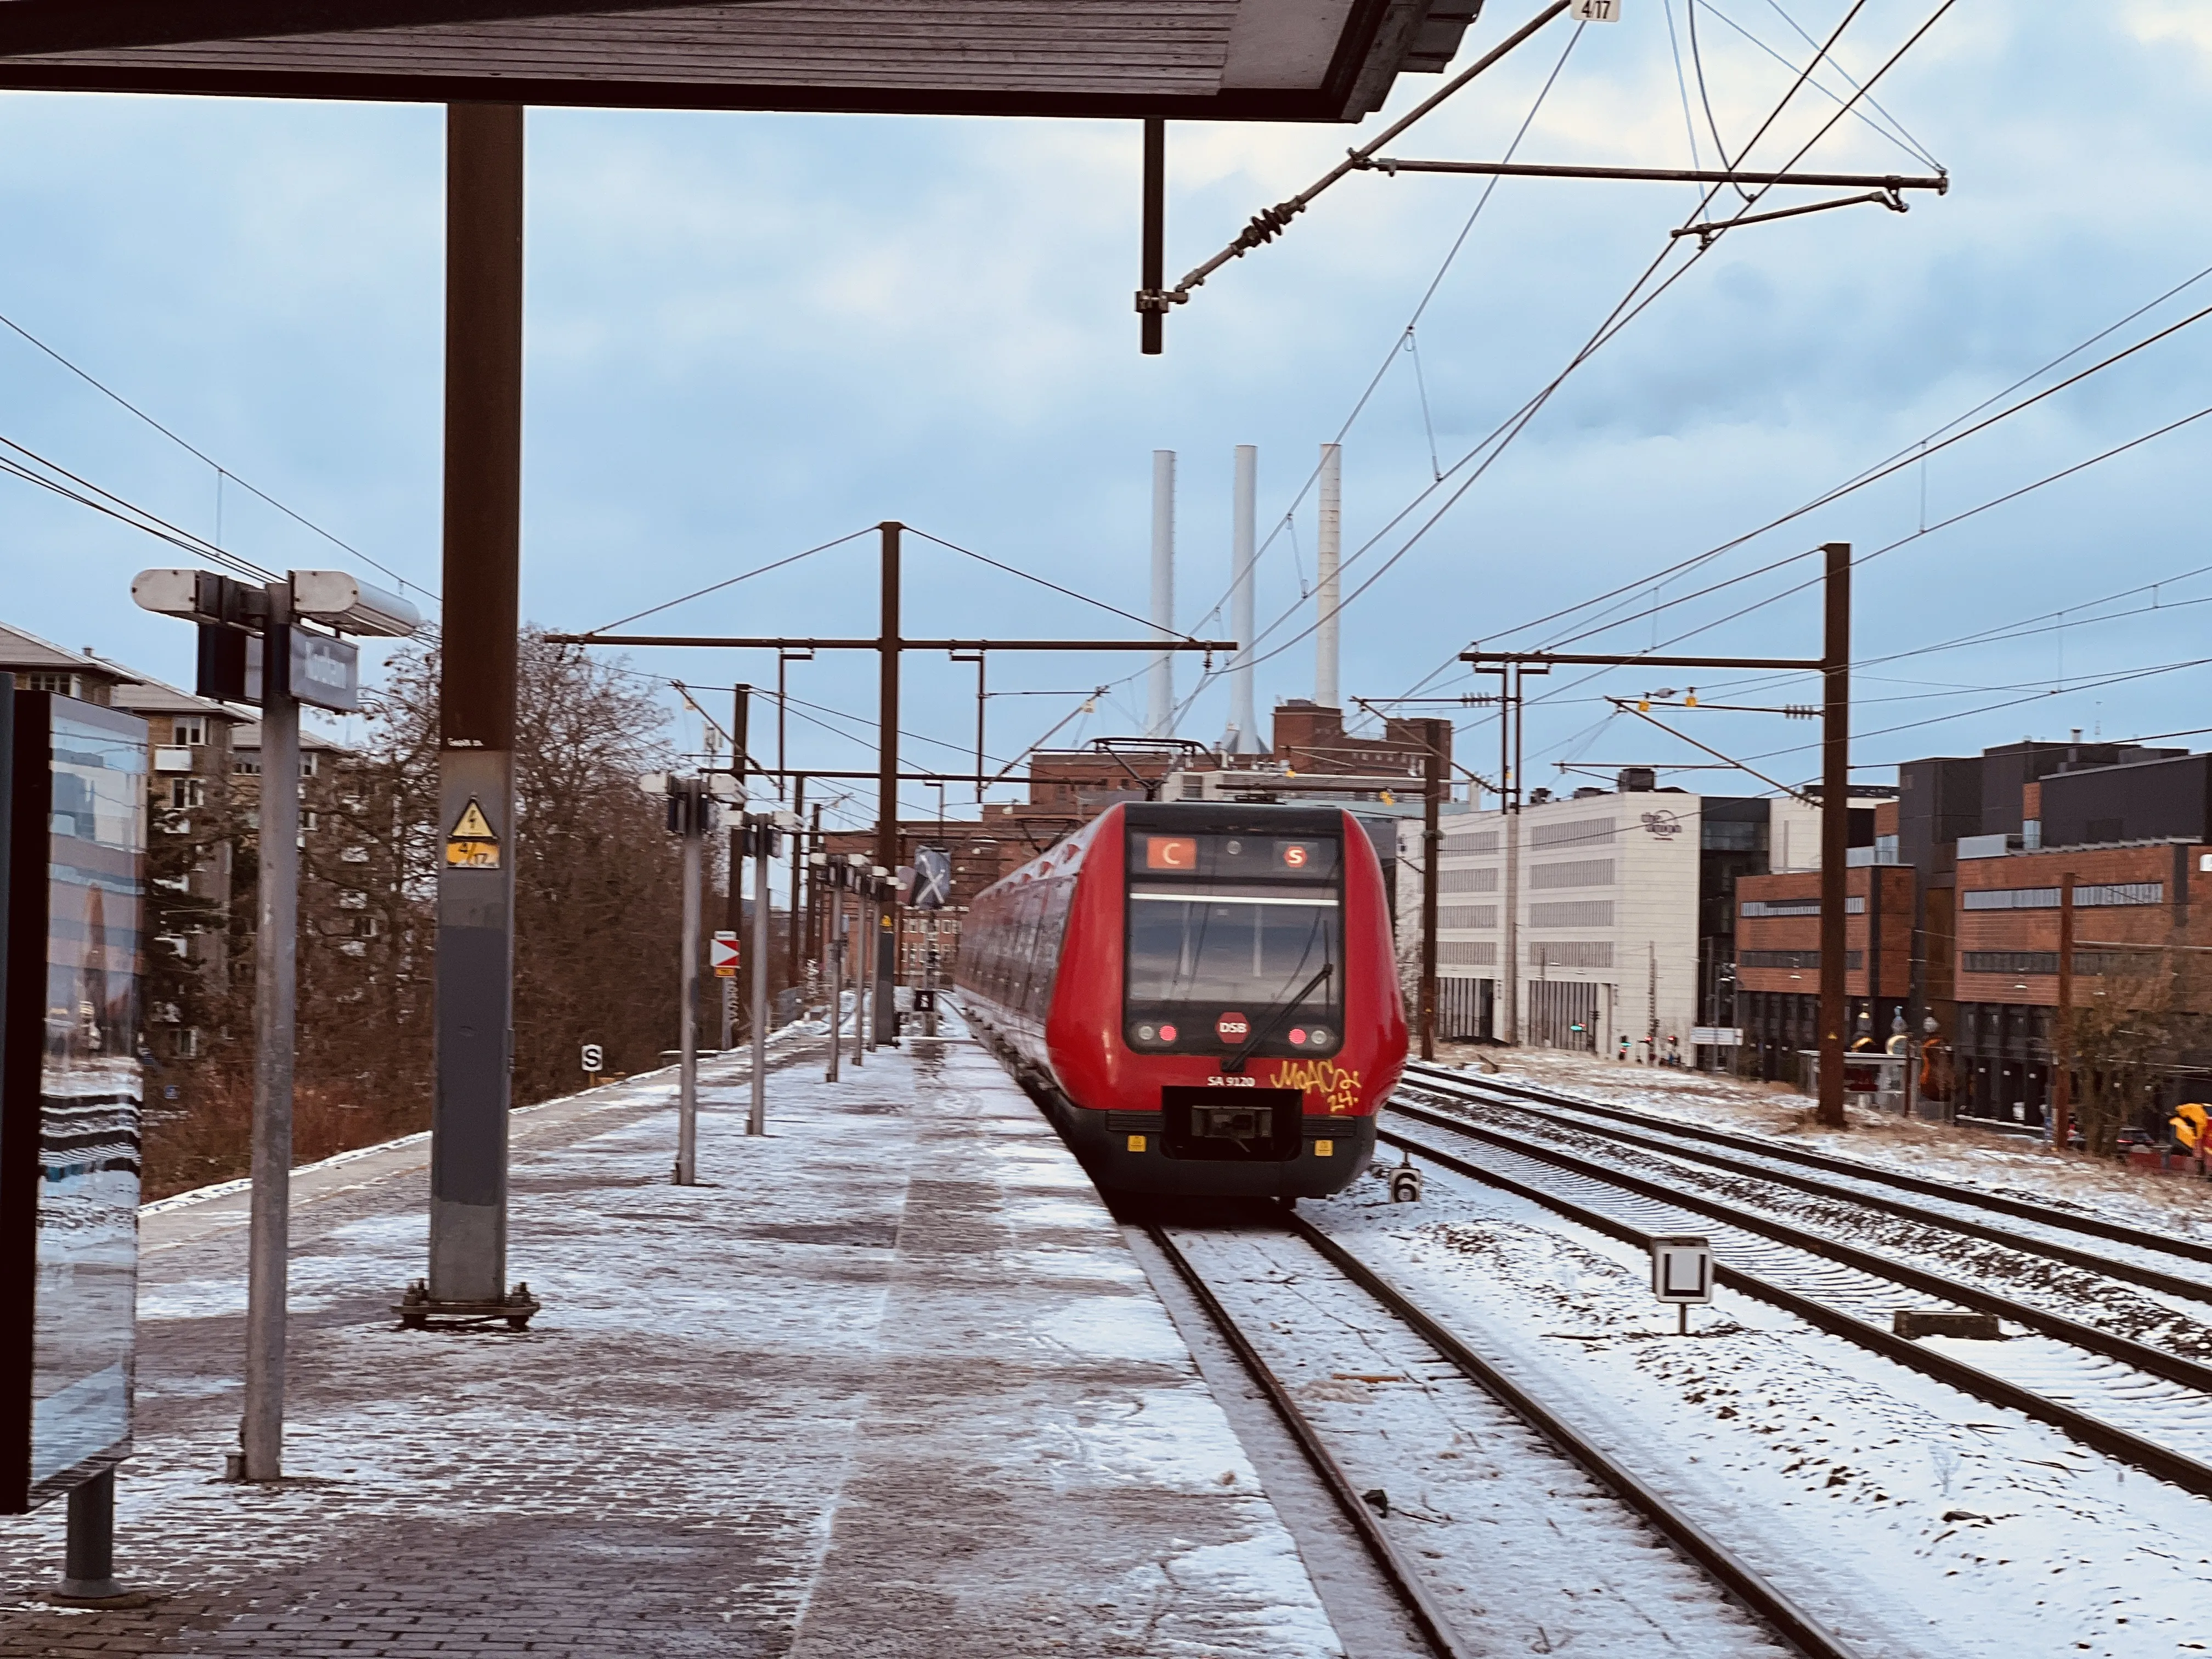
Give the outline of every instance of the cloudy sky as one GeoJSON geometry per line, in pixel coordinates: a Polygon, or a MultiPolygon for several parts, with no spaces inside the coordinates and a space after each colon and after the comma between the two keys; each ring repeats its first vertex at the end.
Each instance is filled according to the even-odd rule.
{"type": "MultiPolygon", "coordinates": [[[[1684,635],[1701,651],[1814,654],[1819,617],[1804,560],[1698,598],[1696,590],[1837,539],[1884,552],[1858,571],[1859,761],[1875,781],[1884,763],[2081,727],[2114,738],[2206,726],[2203,635],[2212,574],[2203,519],[2209,418],[1954,523],[1945,522],[2203,409],[2212,319],[1682,574],[1662,575],[1902,453],[2117,323],[2118,330],[1982,411],[1985,416],[2212,304],[2212,277],[2123,320],[2212,264],[2203,198],[2212,129],[2212,14],[2190,0],[1958,2],[1807,157],[1826,170],[1950,173],[1950,193],[1741,228],[1698,255],[1689,185],[1506,180],[1468,228],[1484,185],[1468,178],[1356,176],[1172,314],[1164,358],[1135,351],[1137,132],[1132,124],[549,112],[531,114],[525,612],[549,627],[591,627],[890,517],[1131,611],[1145,610],[1151,451],[1180,453],[1181,626],[1221,633],[1233,446],[1260,447],[1261,705],[1312,690],[1313,461],[1346,423],[1346,541],[1364,591],[1345,614],[1345,691],[1372,699],[1472,689],[1451,659],[1469,641],[1634,650],[1684,635]],[[1458,464],[1559,373],[1660,255],[1665,290],[1575,372],[1486,468],[1458,464]],[[1614,609],[1540,621],[1620,588],[1614,609]]],[[[442,113],[430,107],[0,94],[0,311],[246,480],[414,582],[438,575],[442,113]]],[[[1848,7],[1847,0],[1630,0],[1617,26],[1553,26],[1391,149],[1403,156],[1498,158],[1527,121],[1520,159],[1675,167],[1742,146],[1848,7]]],[[[205,536],[276,568],[349,562],[12,335],[0,334],[0,435],[205,536]]],[[[129,606],[130,574],[176,557],[160,543],[15,480],[0,479],[1,620],[186,679],[188,632],[129,606]]],[[[1343,153],[1343,129],[1174,127],[1169,264],[1183,270],[1343,153]]],[[[872,554],[859,541],[660,617],[694,632],[868,632],[872,554]]],[[[963,634],[1117,633],[1123,621],[921,543],[909,552],[911,626],[963,634]]],[[[1685,676],[1631,669],[1556,690],[1530,719],[1531,782],[1559,781],[1554,765],[1695,758],[1596,698],[1680,686],[1685,676]]],[[[1866,0],[1836,52],[1746,163],[1787,161],[1942,3],[1866,0]]],[[[913,760],[955,762],[972,732],[972,670],[919,660],[911,667],[913,760]]],[[[1068,692],[1141,672],[1136,659],[1000,659],[999,687],[1068,692]]],[[[994,699],[991,749],[1010,757],[1077,707],[1065,696],[994,699]]],[[[793,669],[793,692],[829,710],[872,711],[870,672],[828,659],[793,669]]],[[[1804,744],[1804,725],[1709,711],[1692,730],[1741,756],[1804,744]]],[[[772,661],[640,651],[634,665],[708,685],[774,679],[772,661]]],[[[1141,682],[1115,687],[1061,737],[1137,730],[1141,682]]],[[[1218,737],[1227,697],[1184,667],[1185,734],[1218,737]]],[[[1712,678],[1701,697],[1798,702],[1810,686],[1712,678]]],[[[795,719],[793,751],[818,764],[853,764],[853,743],[795,719]]],[[[1530,9],[1494,0],[1468,52],[1486,49],[1530,9]]],[[[1468,709],[1462,742],[1488,772],[1496,730],[1468,709]]],[[[1814,765],[1802,749],[1757,763],[1793,781],[1814,765]]],[[[1438,84],[1407,76],[1394,110],[1438,84]]]]}

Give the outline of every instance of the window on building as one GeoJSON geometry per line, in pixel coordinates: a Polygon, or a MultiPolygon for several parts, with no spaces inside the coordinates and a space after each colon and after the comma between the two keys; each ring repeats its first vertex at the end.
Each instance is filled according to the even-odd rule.
{"type": "Polygon", "coordinates": [[[172,720],[172,743],[176,745],[203,746],[207,741],[206,720],[200,716],[178,716],[172,720]]]}
{"type": "MultiPolygon", "coordinates": [[[[1740,915],[1750,918],[1819,916],[1821,907],[1818,898],[1771,900],[1745,900],[1739,906],[1740,915]]],[[[1865,914],[1866,900],[1862,895],[1846,898],[1846,915],[1855,915],[1865,914]]]]}
{"type": "Polygon", "coordinates": [[[1984,951],[1963,952],[1963,970],[1971,973],[2018,975],[2057,975],[2058,965],[2057,951],[1984,951]]]}
{"type": "Polygon", "coordinates": [[[1499,872],[1495,866],[1478,868],[1444,868],[1439,871],[1438,890],[1440,894],[1496,892],[1498,889],[1499,872]]]}
{"type": "Polygon", "coordinates": [[[1529,886],[1537,890],[1613,885],[1616,866],[1611,859],[1534,865],[1530,870],[1529,886]]]}
{"type": "Polygon", "coordinates": [[[233,768],[234,773],[240,775],[258,776],[261,769],[258,753],[240,754],[234,759],[233,768]]]}
{"type": "MultiPolygon", "coordinates": [[[[2115,884],[2076,884],[2074,900],[2077,907],[2156,906],[2164,902],[2165,887],[2163,881],[2115,884]]],[[[2056,909],[2060,908],[2061,890],[2056,886],[2021,889],[1967,890],[1961,894],[1961,908],[1969,910],[2021,909],[2056,909]]]]}
{"type": "Polygon", "coordinates": [[[83,677],[74,672],[40,671],[33,671],[25,675],[21,682],[25,690],[52,693],[82,699],[83,696],[83,677]]]}
{"type": "Polygon", "coordinates": [[[312,777],[319,775],[322,756],[318,750],[303,750],[301,756],[301,773],[303,777],[312,777]]]}
{"type": "Polygon", "coordinates": [[[1716,819],[1707,817],[1701,823],[1701,850],[1754,853],[1764,849],[1766,825],[1759,822],[1716,819]]]}
{"type": "Polygon", "coordinates": [[[1533,848],[1545,848],[1608,842],[1613,838],[1614,821],[1610,817],[1577,819],[1562,823],[1543,823],[1532,826],[1529,835],[1529,845],[1533,848]]]}
{"type": "Polygon", "coordinates": [[[170,779],[167,805],[173,810],[190,810],[198,808],[204,805],[204,780],[191,776],[179,776],[170,779]]]}
{"type": "Polygon", "coordinates": [[[1438,963],[1443,965],[1473,966],[1496,966],[1498,946],[1493,942],[1442,941],[1437,947],[1438,963]]]}
{"type": "Polygon", "coordinates": [[[171,1048],[173,1058],[189,1059],[197,1057],[200,1051],[200,1032],[197,1027],[181,1026],[171,1033],[171,1048]]]}
{"type": "MultiPolygon", "coordinates": [[[[1822,954],[1817,950],[1804,951],[1744,951],[1738,957],[1738,966],[1742,969],[1804,970],[1819,969],[1822,954]]],[[[1863,951],[1847,951],[1844,962],[1848,970],[1856,971],[1863,966],[1863,951]]]]}
{"type": "Polygon", "coordinates": [[[1613,964],[1612,944],[1603,941],[1531,941],[1528,948],[1529,963],[1534,967],[1592,968],[1611,968],[1613,964]]]}
{"type": "Polygon", "coordinates": [[[1538,928],[1562,927],[1599,928],[1613,927],[1614,919],[1614,905],[1611,900],[1587,900],[1531,904],[1528,908],[1529,926],[1538,928]]]}

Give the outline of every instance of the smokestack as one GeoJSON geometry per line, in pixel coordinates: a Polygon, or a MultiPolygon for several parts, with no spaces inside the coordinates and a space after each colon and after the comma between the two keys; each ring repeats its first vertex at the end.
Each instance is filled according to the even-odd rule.
{"type": "MultiPolygon", "coordinates": [[[[1172,636],[1174,623],[1174,507],[1176,455],[1172,451],[1155,450],[1152,458],[1152,492],[1151,619],[1161,638],[1172,636]]],[[[1155,738],[1171,737],[1175,723],[1173,653],[1163,651],[1154,658],[1149,671],[1146,735],[1155,738]]]]}
{"type": "Polygon", "coordinates": [[[1323,708],[1340,708],[1340,632],[1341,529],[1340,521],[1340,446],[1332,443],[1322,445],[1318,495],[1316,702],[1323,708]]]}
{"type": "Polygon", "coordinates": [[[1234,502],[1231,626],[1239,647],[1231,671],[1231,735],[1224,748],[1233,753],[1255,754],[1267,751],[1257,733],[1254,686],[1254,635],[1256,630],[1254,568],[1256,555],[1256,447],[1240,444],[1235,450],[1234,502]]]}

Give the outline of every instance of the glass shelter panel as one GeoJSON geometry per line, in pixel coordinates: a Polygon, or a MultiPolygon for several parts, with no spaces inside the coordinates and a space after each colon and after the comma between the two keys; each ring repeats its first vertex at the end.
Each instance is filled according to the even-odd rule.
{"type": "MultiPolygon", "coordinates": [[[[36,1084],[36,1135],[15,1124],[7,1146],[36,1151],[35,1182],[23,1180],[21,1164],[3,1171],[9,1205],[31,1204],[28,1491],[16,1496],[33,1505],[55,1497],[127,1454],[131,1434],[142,1084],[139,1048],[147,751],[144,722],[68,698],[31,696],[17,702],[15,788],[44,795],[46,835],[37,837],[32,813],[15,811],[11,856],[20,865],[11,882],[9,927],[44,921],[43,1016],[36,1084]],[[41,758],[49,764],[44,781],[32,769],[41,758]]],[[[35,969],[35,939],[11,939],[10,969],[35,969]]],[[[19,1026],[30,999],[11,986],[9,1009],[19,1026]]],[[[9,1114],[27,1107],[26,1091],[10,1091],[9,1114]]]]}

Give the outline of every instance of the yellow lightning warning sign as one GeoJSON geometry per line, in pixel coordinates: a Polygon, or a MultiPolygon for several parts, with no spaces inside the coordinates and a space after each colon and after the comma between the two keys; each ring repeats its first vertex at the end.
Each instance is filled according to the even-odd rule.
{"type": "Polygon", "coordinates": [[[496,871],[500,866],[500,843],[477,799],[471,797],[446,839],[446,859],[448,868],[496,871]]]}

